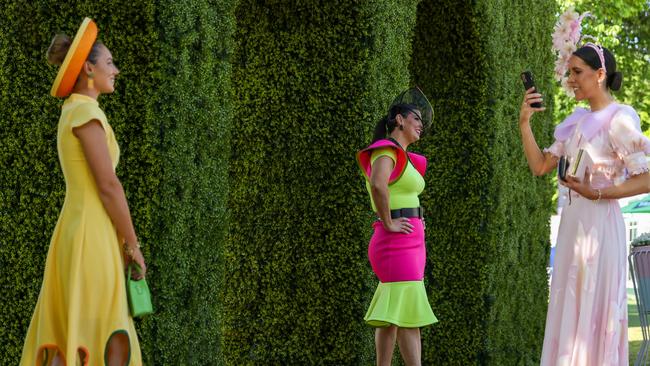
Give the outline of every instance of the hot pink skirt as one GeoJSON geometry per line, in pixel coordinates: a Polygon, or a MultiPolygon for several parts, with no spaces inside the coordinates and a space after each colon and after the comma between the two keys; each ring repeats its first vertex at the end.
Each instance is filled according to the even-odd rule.
{"type": "Polygon", "coordinates": [[[410,218],[409,220],[414,227],[413,232],[409,234],[390,232],[384,229],[380,221],[373,222],[374,233],[369,243],[368,254],[373,271],[382,283],[390,282],[413,281],[418,281],[423,280],[426,257],[426,252],[424,236],[424,227],[421,219],[417,218],[410,218]]]}

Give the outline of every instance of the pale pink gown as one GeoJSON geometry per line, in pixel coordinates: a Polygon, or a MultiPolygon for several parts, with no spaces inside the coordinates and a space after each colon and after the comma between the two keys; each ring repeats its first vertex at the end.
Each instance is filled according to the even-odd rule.
{"type": "MultiPolygon", "coordinates": [[[[628,365],[627,310],[626,278],[627,270],[625,227],[620,208],[617,200],[591,201],[571,191],[571,199],[562,210],[557,241],[541,362],[542,366],[585,366],[628,365]]],[[[543,150],[557,156],[566,155],[574,157],[580,147],[588,152],[593,162],[586,175],[593,188],[605,188],[622,182],[629,177],[649,171],[645,156],[650,152],[650,141],[641,133],[638,114],[629,106],[613,103],[604,109],[594,112],[579,108],[556,129],[555,136],[556,140],[551,147],[543,150]]]]}

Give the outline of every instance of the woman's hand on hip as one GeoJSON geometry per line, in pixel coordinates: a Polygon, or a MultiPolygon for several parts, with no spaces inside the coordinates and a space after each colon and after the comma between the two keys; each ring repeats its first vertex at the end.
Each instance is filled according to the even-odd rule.
{"type": "Polygon", "coordinates": [[[393,220],[388,224],[384,222],[383,225],[386,230],[390,232],[401,232],[405,234],[409,234],[413,232],[413,226],[410,222],[408,218],[401,217],[403,218],[398,218],[393,220]]]}

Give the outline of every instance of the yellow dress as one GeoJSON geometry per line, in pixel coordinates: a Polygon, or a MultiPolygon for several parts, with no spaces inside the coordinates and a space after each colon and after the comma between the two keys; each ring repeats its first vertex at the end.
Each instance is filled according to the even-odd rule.
{"type": "Polygon", "coordinates": [[[104,365],[106,345],[113,334],[125,333],[130,339],[130,365],[141,365],[141,353],[132,318],[129,313],[125,287],[124,266],[116,230],[100,199],[94,179],[86,162],[80,142],[71,130],[94,119],[100,121],[106,133],[106,139],[114,170],[119,158],[119,149],[112,129],[95,99],[79,94],[73,94],[64,102],[58,126],[57,149],[66,184],[65,201],[51,240],[45,266],[43,281],[37,304],[26,337],[20,365],[29,366],[49,364],[56,353],[62,354],[68,366],[78,364],[78,354],[86,354],[84,365],[104,365]]]}

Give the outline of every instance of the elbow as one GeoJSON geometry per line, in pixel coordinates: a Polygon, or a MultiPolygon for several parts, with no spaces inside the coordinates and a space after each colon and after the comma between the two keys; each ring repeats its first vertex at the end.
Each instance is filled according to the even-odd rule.
{"type": "Polygon", "coordinates": [[[640,184],[642,192],[640,192],[640,194],[645,193],[650,193],[650,172],[646,172],[637,176],[633,176],[632,179],[634,179],[638,178],[640,180],[640,184]]]}
{"type": "Polygon", "coordinates": [[[530,169],[532,173],[535,177],[543,176],[545,173],[545,171],[540,167],[531,167],[530,169]]]}
{"type": "Polygon", "coordinates": [[[387,187],[388,188],[386,184],[382,184],[375,182],[370,182],[370,188],[372,193],[375,194],[380,194],[387,191],[387,187]]]}
{"type": "Polygon", "coordinates": [[[116,196],[116,194],[120,191],[122,187],[119,180],[116,176],[112,176],[114,177],[97,182],[97,186],[100,197],[104,200],[109,200],[116,196]]]}
{"type": "Polygon", "coordinates": [[[537,177],[543,176],[552,171],[555,166],[556,165],[551,165],[546,161],[541,161],[536,164],[529,164],[530,169],[533,175],[537,177]]]}

